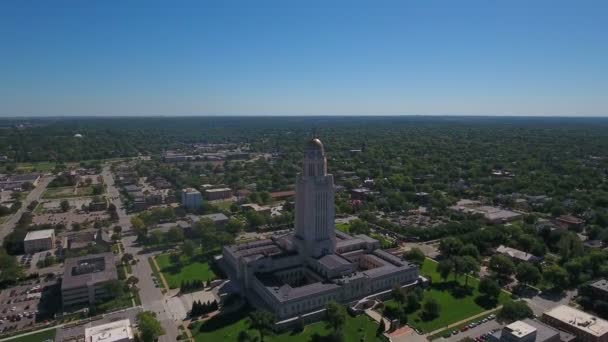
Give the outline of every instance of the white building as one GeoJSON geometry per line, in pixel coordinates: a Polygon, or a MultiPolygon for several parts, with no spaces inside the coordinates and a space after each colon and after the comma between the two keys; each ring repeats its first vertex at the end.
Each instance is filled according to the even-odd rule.
{"type": "Polygon", "coordinates": [[[279,319],[288,322],[290,318],[322,311],[328,302],[354,303],[370,296],[383,298],[391,293],[393,286],[414,286],[419,282],[418,267],[379,249],[379,242],[365,235],[352,236],[335,230],[334,219],[334,190],[333,175],[327,173],[327,165],[323,144],[317,139],[311,139],[305,149],[302,170],[296,179],[295,231],[268,239],[238,245],[224,246],[222,256],[215,257],[220,266],[224,269],[237,289],[255,305],[271,310],[279,319]]]}
{"type": "Polygon", "coordinates": [[[55,245],[55,235],[53,229],[42,230],[32,231],[28,232],[24,240],[24,249],[26,254],[29,254],[41,251],[44,251],[53,249],[55,245]]]}
{"type": "Polygon", "coordinates": [[[134,336],[129,318],[117,321],[92,327],[85,329],[85,342],[127,342],[134,341],[134,336]]]}
{"type": "Polygon", "coordinates": [[[187,188],[182,190],[182,204],[185,208],[192,209],[196,209],[201,207],[202,205],[202,194],[197,190],[193,188],[187,188]]]}

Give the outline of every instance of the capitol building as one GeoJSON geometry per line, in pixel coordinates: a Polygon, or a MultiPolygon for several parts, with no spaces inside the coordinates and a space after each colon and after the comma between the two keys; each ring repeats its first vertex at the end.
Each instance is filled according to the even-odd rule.
{"type": "Polygon", "coordinates": [[[315,137],[306,144],[302,169],[296,178],[295,231],[250,243],[224,246],[222,255],[215,259],[229,278],[231,287],[249,300],[253,306],[272,311],[280,321],[321,312],[329,301],[334,301],[355,306],[371,299],[387,297],[395,285],[404,287],[416,285],[419,281],[418,267],[380,249],[378,241],[366,235],[350,235],[336,230],[334,222],[335,211],[333,175],[327,173],[327,162],[323,144],[315,137]]]}

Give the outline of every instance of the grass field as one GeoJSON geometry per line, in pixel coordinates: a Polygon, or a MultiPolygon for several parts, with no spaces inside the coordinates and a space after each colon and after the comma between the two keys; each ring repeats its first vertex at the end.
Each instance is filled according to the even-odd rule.
{"type": "Polygon", "coordinates": [[[43,194],[42,198],[47,199],[64,198],[71,197],[75,197],[74,191],[74,187],[68,186],[70,187],[63,187],[47,188],[45,192],[43,194]]]}
{"type": "Polygon", "coordinates": [[[194,280],[205,281],[216,278],[215,274],[211,269],[207,261],[202,260],[202,256],[199,249],[197,253],[191,259],[181,254],[181,262],[179,266],[171,263],[170,256],[169,254],[162,254],[157,256],[156,260],[163,275],[168,284],[171,289],[180,287],[182,281],[192,281],[194,280]]]}
{"type": "Polygon", "coordinates": [[[53,342],[56,334],[56,329],[51,329],[37,333],[13,339],[10,339],[9,342],[43,342],[49,340],[53,342]]]}
{"type": "Polygon", "coordinates": [[[51,171],[55,168],[56,164],[57,163],[51,162],[38,162],[34,163],[20,163],[18,164],[16,169],[19,171],[28,172],[47,172],[51,171]]]}
{"type": "Polygon", "coordinates": [[[91,186],[86,186],[84,187],[78,187],[76,193],[77,191],[77,196],[93,196],[93,194],[94,188],[91,186]]]}
{"type": "Polygon", "coordinates": [[[219,201],[215,202],[215,201],[211,203],[212,205],[220,210],[229,210],[231,206],[234,202],[232,201],[219,201]]]}
{"type": "Polygon", "coordinates": [[[350,228],[349,224],[345,223],[340,223],[335,225],[336,229],[337,229],[345,233],[349,233],[349,228],[350,228]]]}
{"type": "MultiPolygon", "coordinates": [[[[498,303],[484,303],[483,298],[477,289],[479,280],[475,278],[469,277],[468,286],[464,288],[465,278],[463,275],[456,282],[451,275],[448,281],[442,280],[437,270],[437,263],[427,258],[421,268],[420,273],[428,278],[432,279],[432,284],[424,293],[423,303],[427,298],[433,298],[439,302],[440,308],[440,316],[432,320],[426,320],[422,319],[420,309],[408,315],[408,323],[424,332],[430,332],[448,325],[468,318],[469,317],[491,309],[510,300],[510,295],[506,292],[501,292],[498,299],[498,303]]],[[[386,305],[398,305],[392,300],[386,302],[386,305]]]]}
{"type": "MultiPolygon", "coordinates": [[[[241,331],[247,330],[251,336],[259,337],[257,331],[253,330],[248,330],[249,321],[248,316],[249,311],[242,311],[200,323],[195,323],[191,331],[194,337],[196,342],[211,341],[223,341],[228,342],[237,341],[238,336],[241,331]]],[[[365,341],[369,342],[380,341],[382,340],[376,337],[377,324],[365,315],[354,317],[348,316],[344,328],[344,341],[365,341]]],[[[308,342],[313,334],[327,335],[329,332],[323,321],[306,326],[302,332],[297,333],[287,332],[282,334],[265,337],[265,341],[270,342],[308,342]]]]}

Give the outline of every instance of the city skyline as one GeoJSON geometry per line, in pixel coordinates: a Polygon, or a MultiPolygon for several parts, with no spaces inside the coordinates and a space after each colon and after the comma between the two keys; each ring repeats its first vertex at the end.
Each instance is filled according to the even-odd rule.
{"type": "Polygon", "coordinates": [[[604,41],[607,33],[608,5],[599,1],[568,2],[552,1],[495,3],[468,1],[455,4],[439,2],[346,2],[290,4],[279,1],[221,3],[182,2],[178,7],[168,3],[71,2],[33,3],[10,1],[0,5],[0,38],[3,42],[0,88],[0,117],[51,116],[201,116],[414,115],[538,116],[608,116],[608,48],[604,41]]]}

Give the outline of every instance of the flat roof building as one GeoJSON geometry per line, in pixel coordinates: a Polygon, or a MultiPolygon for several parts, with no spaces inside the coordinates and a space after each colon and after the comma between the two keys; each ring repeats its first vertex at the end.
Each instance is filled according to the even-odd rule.
{"type": "Polygon", "coordinates": [[[232,197],[232,190],[229,188],[218,188],[216,189],[206,189],[204,190],[205,194],[205,198],[210,201],[213,200],[228,199],[232,197]]]}
{"type": "Polygon", "coordinates": [[[201,207],[202,205],[202,197],[201,193],[197,190],[193,188],[186,188],[182,190],[182,204],[185,208],[190,209],[197,209],[201,207]]]}
{"type": "Polygon", "coordinates": [[[106,290],[104,286],[107,282],[118,279],[114,256],[111,252],[93,255],[89,255],[75,258],[69,258],[65,260],[63,279],[61,286],[62,297],[64,307],[68,307],[76,305],[91,305],[107,296],[106,290]]]}
{"type": "Polygon", "coordinates": [[[561,305],[543,313],[542,321],[556,328],[567,331],[575,335],[580,341],[589,342],[604,342],[608,341],[608,322],[602,319],[580,310],[565,305],[561,305]]]}
{"type": "Polygon", "coordinates": [[[85,342],[127,342],[134,341],[134,335],[131,327],[131,323],[129,319],[125,319],[88,328],[85,329],[85,342]]]}
{"type": "Polygon", "coordinates": [[[53,249],[55,245],[55,235],[53,229],[48,229],[44,230],[40,230],[32,231],[28,232],[24,240],[24,247],[25,253],[29,254],[41,251],[44,251],[53,249]]]}
{"type": "Polygon", "coordinates": [[[525,320],[516,321],[506,326],[501,330],[499,330],[489,336],[490,342],[569,342],[575,339],[575,336],[565,332],[561,331],[539,321],[528,319],[523,319],[525,320]]]}

